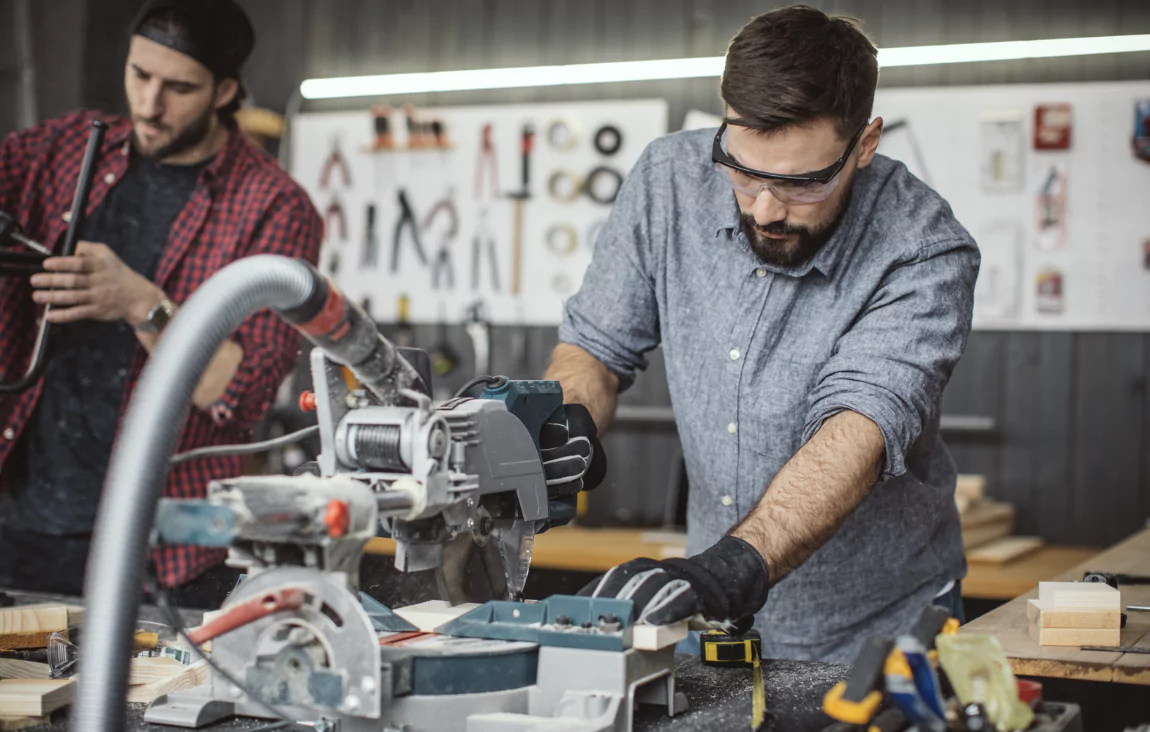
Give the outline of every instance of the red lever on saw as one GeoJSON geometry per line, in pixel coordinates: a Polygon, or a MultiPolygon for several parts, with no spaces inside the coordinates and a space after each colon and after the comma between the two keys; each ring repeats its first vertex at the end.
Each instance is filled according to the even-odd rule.
{"type": "Polygon", "coordinates": [[[198,646],[249,623],[284,610],[299,610],[304,604],[304,592],[299,589],[281,589],[244,602],[229,608],[220,615],[204,625],[189,632],[188,639],[198,646]]]}

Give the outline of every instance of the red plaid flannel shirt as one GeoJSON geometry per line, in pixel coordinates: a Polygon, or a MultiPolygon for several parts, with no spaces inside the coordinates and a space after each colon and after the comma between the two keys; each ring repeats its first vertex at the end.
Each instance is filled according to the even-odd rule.
{"type": "MultiPolygon", "coordinates": [[[[241,257],[268,252],[317,263],[323,224],[307,195],[267,154],[251,145],[233,125],[226,145],[202,172],[196,190],[173,224],[155,275],[155,281],[176,304],[184,301],[213,273],[241,257]]],[[[84,110],[7,137],[0,149],[0,209],[14,216],[29,236],[53,248],[60,247],[66,227],[63,216],[70,208],[92,120],[99,117],[109,124],[90,194],[89,212],[100,204],[128,169],[131,121],[84,110]]],[[[207,412],[192,407],[178,444],[178,452],[207,445],[248,442],[275,399],[278,388],[298,360],[299,335],[268,309],[249,318],[231,337],[243,347],[244,358],[223,397],[207,412]]],[[[0,277],[0,376],[6,383],[17,379],[27,367],[37,325],[30,285],[25,277],[0,277]]],[[[173,466],[164,489],[166,497],[202,498],[211,479],[237,476],[241,473],[242,457],[214,457],[173,466]]],[[[223,551],[170,545],[152,554],[163,583],[169,587],[187,582],[223,559],[223,551]]],[[[22,394],[0,396],[0,472],[35,408],[43,381],[22,394]]],[[[126,384],[121,416],[146,360],[146,351],[139,346],[126,384]]]]}

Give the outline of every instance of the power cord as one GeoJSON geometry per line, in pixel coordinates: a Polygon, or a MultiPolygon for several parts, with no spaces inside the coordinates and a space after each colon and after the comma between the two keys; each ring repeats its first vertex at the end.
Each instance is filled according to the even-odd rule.
{"type": "Polygon", "coordinates": [[[459,398],[467,395],[471,390],[480,385],[491,386],[501,386],[509,380],[503,376],[480,376],[470,380],[456,391],[453,398],[459,398]]]}
{"type": "Polygon", "coordinates": [[[292,433],[260,442],[236,445],[222,445],[202,447],[181,453],[174,454],[170,460],[170,464],[177,464],[200,458],[208,457],[231,456],[255,454],[288,444],[294,443],[318,433],[320,429],[319,425],[313,425],[292,433]]]}
{"type": "Polygon", "coordinates": [[[189,647],[194,649],[212,670],[247,695],[250,700],[281,721],[258,728],[259,730],[292,729],[298,732],[314,732],[313,727],[302,727],[296,722],[291,721],[288,715],[262,699],[248,687],[222,668],[198,644],[191,640],[166,588],[160,582],[153,566],[149,566],[149,585],[160,609],[165,613],[169,622],[178,635],[189,647]]]}

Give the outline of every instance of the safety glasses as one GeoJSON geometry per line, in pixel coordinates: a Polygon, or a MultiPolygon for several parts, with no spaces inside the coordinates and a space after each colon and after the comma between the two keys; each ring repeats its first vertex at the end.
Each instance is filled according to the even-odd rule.
{"type": "Polygon", "coordinates": [[[730,157],[726,150],[726,137],[727,123],[723,122],[714,138],[712,160],[719,172],[724,173],[735,190],[751,197],[757,197],[765,187],[777,198],[785,204],[806,204],[822,202],[828,198],[838,186],[839,176],[867,125],[859,129],[851,139],[846,150],[840,158],[831,165],[821,170],[799,175],[789,175],[777,174],[746,168],[730,157]]]}

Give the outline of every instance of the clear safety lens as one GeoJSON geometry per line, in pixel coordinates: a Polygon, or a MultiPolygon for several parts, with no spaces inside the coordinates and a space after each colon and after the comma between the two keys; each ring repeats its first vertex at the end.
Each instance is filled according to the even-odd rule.
{"type": "Polygon", "coordinates": [[[727,179],[735,190],[751,197],[757,197],[764,189],[768,189],[781,203],[797,205],[816,203],[826,200],[837,187],[841,173],[825,183],[809,181],[789,181],[759,178],[744,173],[717,162],[716,167],[727,179]]]}

